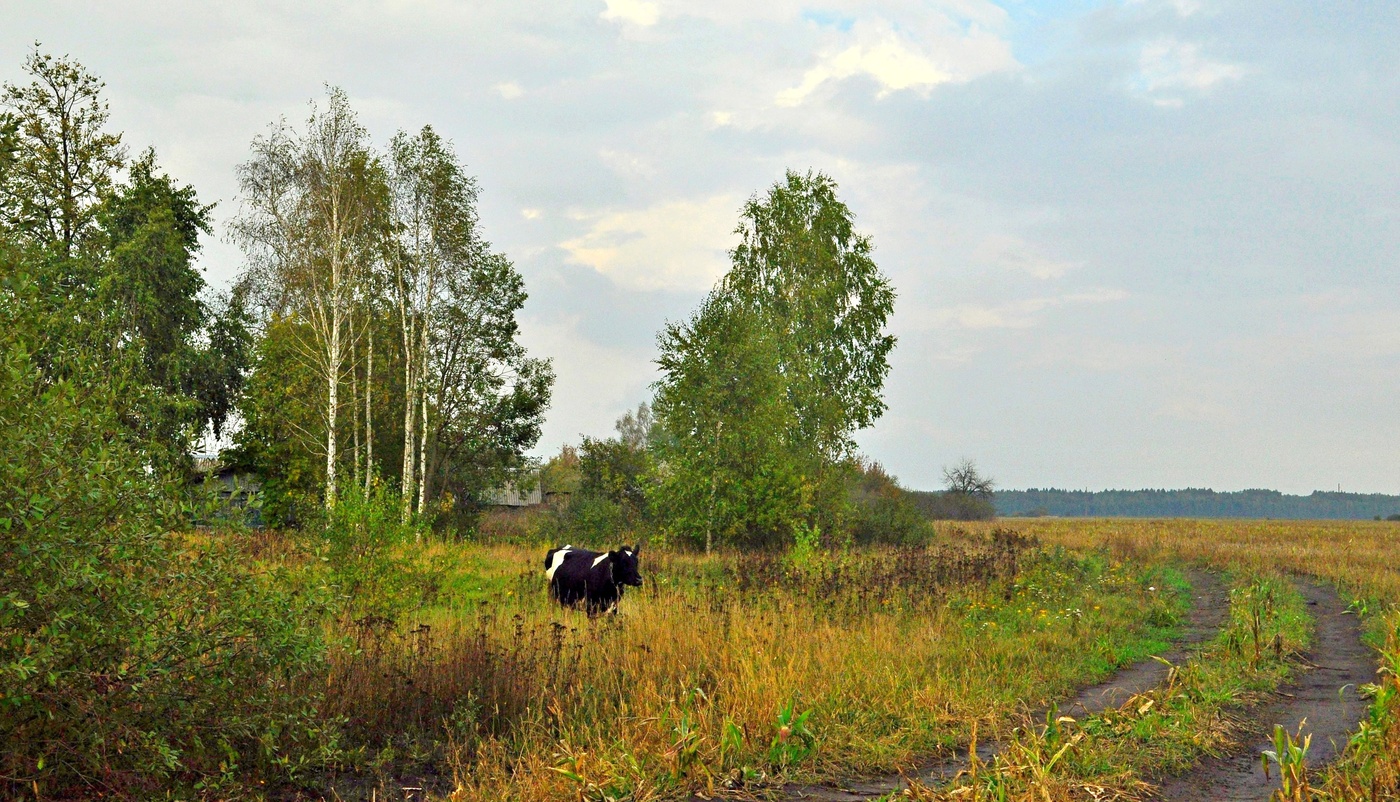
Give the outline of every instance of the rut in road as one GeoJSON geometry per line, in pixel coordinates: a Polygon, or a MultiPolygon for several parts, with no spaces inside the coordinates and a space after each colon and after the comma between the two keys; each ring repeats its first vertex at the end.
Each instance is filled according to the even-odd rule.
{"type": "Polygon", "coordinates": [[[1158,792],[1158,798],[1167,802],[1205,800],[1267,800],[1279,784],[1276,766],[1266,777],[1260,761],[1263,750],[1270,747],[1274,724],[1281,724],[1291,735],[1297,732],[1300,723],[1307,719],[1303,732],[1313,735],[1306,763],[1310,771],[1326,765],[1339,755],[1357,724],[1366,714],[1366,705],[1356,693],[1361,684],[1375,681],[1376,665],[1374,652],[1361,641],[1360,621],[1348,611],[1332,586],[1305,581],[1298,583],[1316,623],[1315,643],[1305,658],[1313,666],[1276,694],[1276,701],[1248,714],[1247,747],[1226,757],[1205,759],[1188,773],[1165,782],[1158,792]]]}
{"type": "MultiPolygon", "coordinates": [[[[1182,636],[1158,659],[1150,658],[1118,671],[1104,683],[1081,690],[1075,697],[1061,702],[1058,707],[1063,714],[1078,717],[1090,715],[1120,704],[1132,696],[1156,687],[1166,678],[1169,667],[1162,659],[1174,664],[1184,661],[1197,646],[1213,638],[1223,625],[1229,613],[1229,593],[1217,574],[1201,570],[1188,571],[1193,602],[1182,636]]],[[[788,785],[781,789],[780,799],[809,802],[866,802],[882,797],[905,787],[905,776],[897,774],[879,778],[842,782],[839,787],[788,785]]],[[[939,784],[952,778],[969,766],[965,755],[926,764],[913,775],[925,784],[939,784]]],[[[978,743],[977,754],[981,761],[990,761],[1000,750],[1000,744],[994,741],[978,743]]],[[[1046,710],[1031,713],[1031,720],[1043,720],[1046,710]]]]}

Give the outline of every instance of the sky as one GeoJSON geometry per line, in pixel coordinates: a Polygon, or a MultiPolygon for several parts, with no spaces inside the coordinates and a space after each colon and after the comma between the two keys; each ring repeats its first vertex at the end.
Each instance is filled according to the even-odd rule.
{"type": "Polygon", "coordinates": [[[235,171],[254,138],[280,117],[298,125],[328,84],[343,87],[377,143],[429,123],[452,142],[480,186],[484,233],[518,265],[531,295],[520,320],[531,353],[552,358],[558,378],[538,454],[612,430],[614,419],[650,396],[658,330],[687,316],[726,267],[742,203],[792,170],[829,173],[899,295],[889,328],[899,338],[886,386],[887,414],[857,437],[862,451],[915,489],[940,487],[942,467],[970,457],[1002,487],[1283,489],[1400,493],[1400,31],[1400,11],[1390,2],[1323,4],[1290,0],[1046,0],[891,0],[872,2],[601,0],[454,3],[446,0],[389,0],[334,3],[0,0],[0,80],[22,81],[21,63],[37,40],[45,52],[70,55],[106,81],[113,122],[133,151],[152,145],[165,169],[217,205],[219,228],[200,261],[212,286],[227,286],[243,257],[223,236],[238,207],[235,171]]]}

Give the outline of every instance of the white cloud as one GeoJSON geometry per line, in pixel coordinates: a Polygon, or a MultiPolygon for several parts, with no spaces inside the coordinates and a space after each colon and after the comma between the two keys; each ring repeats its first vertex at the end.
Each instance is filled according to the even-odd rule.
{"type": "Polygon", "coordinates": [[[610,168],[621,175],[630,177],[651,178],[656,175],[656,170],[649,160],[638,155],[608,148],[601,148],[598,154],[601,161],[610,168]]]}
{"type": "Polygon", "coordinates": [[[614,20],[643,27],[653,26],[659,20],[659,7],[657,3],[646,0],[606,0],[606,9],[599,15],[604,20],[614,20]]]}
{"type": "Polygon", "coordinates": [[[670,201],[643,209],[574,215],[591,223],[588,232],[560,244],[573,263],[586,265],[629,289],[656,290],[704,291],[711,287],[728,267],[727,251],[735,244],[733,233],[742,199],[731,195],[720,195],[704,199],[670,201]]]}
{"type": "Polygon", "coordinates": [[[973,252],[973,259],[992,265],[1025,273],[1033,277],[1044,280],[1061,278],[1077,265],[1071,262],[1052,260],[1036,252],[1034,248],[1018,237],[1003,235],[996,235],[985,238],[973,252]]]}
{"type": "Polygon", "coordinates": [[[965,82],[987,74],[1014,69],[1018,66],[1006,39],[974,22],[963,25],[941,12],[931,12],[927,29],[917,45],[890,25],[882,21],[856,23],[845,40],[854,42],[823,54],[816,65],[808,69],[797,86],[779,92],[775,100],[779,106],[798,106],[826,82],[862,75],[871,78],[881,86],[877,98],[908,89],[925,92],[940,84],[965,82]]]}
{"type": "Polygon", "coordinates": [[[1049,297],[1027,299],[995,305],[967,304],[931,310],[925,317],[926,328],[983,330],[988,329],[1019,329],[1033,327],[1040,322],[1039,313],[1051,308],[1068,305],[1110,303],[1128,298],[1128,293],[1122,290],[1103,288],[1049,297]]]}
{"type": "Polygon", "coordinates": [[[1126,6],[1158,6],[1165,5],[1170,6],[1175,13],[1184,18],[1193,16],[1202,10],[1203,4],[1197,0],[1166,0],[1166,2],[1149,2],[1149,0],[1127,0],[1126,6]]]}
{"type": "MultiPolygon", "coordinates": [[[[1139,90],[1148,94],[1186,90],[1199,93],[1204,93],[1225,82],[1236,81],[1248,75],[1250,70],[1247,66],[1210,59],[1202,55],[1199,44],[1182,42],[1165,37],[1144,45],[1139,58],[1139,70],[1132,83],[1139,90]]],[[[1152,102],[1165,107],[1179,107],[1183,103],[1180,97],[1155,97],[1152,102]]]]}
{"type": "Polygon", "coordinates": [[[648,396],[647,387],[656,377],[656,369],[651,360],[651,347],[633,348],[604,345],[591,340],[582,330],[582,316],[573,315],[568,317],[526,318],[522,323],[522,341],[533,355],[552,358],[556,376],[554,388],[555,403],[546,420],[537,453],[551,453],[563,443],[577,442],[578,435],[608,436],[615,418],[648,396]]]}
{"type": "Polygon", "coordinates": [[[512,100],[520,97],[524,94],[524,90],[518,83],[511,81],[497,84],[495,88],[502,97],[507,100],[512,100]]]}
{"type": "Polygon", "coordinates": [[[1157,411],[1157,416],[1192,423],[1233,423],[1240,417],[1232,406],[1195,396],[1181,396],[1167,400],[1157,411]]]}
{"type": "Polygon", "coordinates": [[[539,218],[542,213],[540,209],[531,207],[521,209],[521,216],[527,220],[534,220],[539,218]]]}

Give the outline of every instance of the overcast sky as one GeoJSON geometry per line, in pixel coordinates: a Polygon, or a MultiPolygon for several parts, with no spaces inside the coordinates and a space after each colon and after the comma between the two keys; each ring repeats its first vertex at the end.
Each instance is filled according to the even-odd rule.
{"type": "MultiPolygon", "coordinates": [[[[193,184],[223,222],[238,210],[234,171],[255,136],[281,115],[299,123],[326,82],[344,87],[377,142],[429,122],[450,139],[480,182],[486,235],[515,261],[528,283],[523,336],[534,353],[552,358],[559,378],[540,453],[585,435],[606,435],[621,412],[648,398],[658,329],[690,312],[725,267],[741,203],[792,168],[832,174],[900,294],[890,326],[898,336],[883,420],[859,436],[862,448],[912,487],[938,487],[941,467],[967,455],[1008,488],[1202,487],[1400,491],[1400,10],[1391,2],[1324,4],[1287,0],[812,2],[789,0],[579,0],[575,2],[84,2],[0,0],[0,77],[15,82],[31,44],[77,59],[106,81],[114,125],[133,149],[152,145],[171,174],[193,184]]],[[[225,285],[241,266],[237,248],[213,241],[202,260],[212,285],[225,285]]]]}

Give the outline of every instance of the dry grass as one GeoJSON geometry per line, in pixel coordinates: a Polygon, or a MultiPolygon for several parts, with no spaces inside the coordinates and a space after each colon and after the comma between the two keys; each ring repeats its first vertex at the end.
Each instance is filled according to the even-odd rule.
{"type": "Polygon", "coordinates": [[[1400,799],[1400,526],[1393,522],[1287,522],[1230,520],[1208,521],[1182,520],[1158,521],[1055,519],[1015,522],[1018,531],[1075,549],[1105,548],[1127,560],[1159,560],[1172,555],[1197,562],[1257,573],[1281,571],[1315,576],[1335,583],[1366,622],[1371,643],[1377,647],[1381,671],[1372,690],[1373,704],[1369,719],[1362,722],[1344,758],[1325,772],[1313,793],[1318,800],[1400,799]]]}
{"type": "Polygon", "coordinates": [[[492,575],[444,586],[479,595],[462,604],[448,591],[406,631],[365,620],[355,633],[360,649],[340,656],[328,691],[331,711],[347,717],[352,741],[367,745],[359,761],[384,773],[379,783],[443,772],[441,789],[453,800],[667,798],[689,790],[715,791],[791,778],[829,777],[895,769],[927,754],[964,745],[975,721],[986,731],[999,732],[1024,706],[1041,704],[1159,646],[1163,631],[1144,622],[1171,623],[1181,600],[1146,588],[1162,576],[1114,565],[1104,558],[1042,553],[1013,538],[997,541],[964,533],[931,550],[864,550],[794,565],[772,555],[699,556],[652,550],[644,557],[645,591],[626,598],[622,616],[592,620],[546,603],[537,549],[435,545],[431,556],[444,563],[492,566],[492,575]]]}

